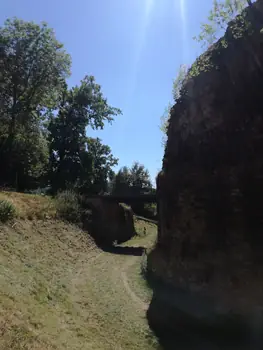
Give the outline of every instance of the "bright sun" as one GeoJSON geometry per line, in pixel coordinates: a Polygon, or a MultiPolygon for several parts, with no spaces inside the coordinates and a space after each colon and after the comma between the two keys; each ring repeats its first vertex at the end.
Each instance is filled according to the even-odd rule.
{"type": "Polygon", "coordinates": [[[148,18],[152,10],[154,4],[154,0],[146,0],[145,9],[146,18],[148,18]]]}

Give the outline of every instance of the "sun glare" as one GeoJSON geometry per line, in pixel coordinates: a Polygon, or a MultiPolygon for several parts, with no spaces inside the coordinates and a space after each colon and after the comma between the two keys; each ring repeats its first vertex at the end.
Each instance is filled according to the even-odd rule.
{"type": "Polygon", "coordinates": [[[145,11],[146,15],[146,19],[150,14],[154,3],[154,0],[145,0],[146,2],[145,11]]]}
{"type": "Polygon", "coordinates": [[[184,26],[186,22],[186,7],[185,0],[180,0],[180,10],[181,20],[183,24],[184,26]]]}
{"type": "MultiPolygon", "coordinates": [[[[180,10],[181,29],[182,33],[182,37],[183,55],[183,59],[185,63],[186,61],[187,63],[189,54],[188,51],[187,32],[187,25],[186,6],[186,1],[188,0],[179,0],[180,10]]],[[[178,0],[174,0],[175,2],[176,11],[178,11],[178,0]]]]}
{"type": "Polygon", "coordinates": [[[133,95],[136,88],[139,67],[145,44],[147,37],[147,33],[150,22],[151,21],[152,13],[154,9],[154,4],[155,0],[146,0],[142,1],[142,16],[140,21],[138,24],[138,38],[135,52],[134,53],[134,57],[132,70],[131,75],[131,80],[129,85],[130,89],[130,93],[128,95],[128,104],[131,100],[133,95]]]}

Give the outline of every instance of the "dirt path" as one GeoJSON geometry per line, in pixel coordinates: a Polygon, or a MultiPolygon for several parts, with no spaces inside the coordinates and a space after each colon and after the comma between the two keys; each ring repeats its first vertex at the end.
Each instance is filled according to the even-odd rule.
{"type": "MultiPolygon", "coordinates": [[[[149,235],[135,238],[121,246],[108,252],[99,249],[85,233],[68,224],[53,222],[30,222],[20,221],[15,228],[4,226],[0,232],[0,335],[0,348],[13,350],[23,348],[44,350],[48,349],[69,350],[119,350],[156,349],[157,342],[149,328],[146,316],[146,310],[150,300],[151,292],[141,275],[141,267],[143,247],[148,247],[153,245],[156,235],[156,228],[148,226],[149,235]]],[[[141,223],[141,230],[143,235],[145,223],[141,223]]]]}
{"type": "Polygon", "coordinates": [[[126,263],[122,272],[121,273],[123,283],[127,292],[130,296],[134,303],[144,311],[146,311],[148,308],[149,305],[150,304],[146,303],[137,296],[134,291],[130,286],[129,284],[126,270],[133,265],[137,263],[138,263],[138,258],[137,260],[134,256],[133,258],[129,258],[129,259],[126,263]]]}
{"type": "Polygon", "coordinates": [[[144,288],[147,288],[140,273],[140,268],[142,257],[138,255],[136,251],[142,247],[146,247],[152,244],[153,237],[147,236],[129,242],[124,246],[119,247],[118,253],[114,252],[107,252],[97,249],[90,253],[87,257],[83,256],[79,259],[78,268],[72,277],[72,290],[71,295],[74,295],[74,303],[79,304],[79,311],[84,318],[88,319],[90,314],[92,315],[95,328],[100,332],[104,332],[104,337],[108,342],[104,349],[154,349],[156,342],[149,328],[146,316],[146,311],[149,304],[139,296],[144,293],[144,288]],[[89,300],[82,300],[84,295],[89,296],[89,300]],[[131,253],[127,254],[127,249],[131,249],[131,253]],[[133,255],[133,248],[137,254],[133,255]]]}

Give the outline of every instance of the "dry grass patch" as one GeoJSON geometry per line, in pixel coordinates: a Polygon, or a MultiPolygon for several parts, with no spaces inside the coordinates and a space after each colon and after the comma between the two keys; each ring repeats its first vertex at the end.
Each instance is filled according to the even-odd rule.
{"type": "Polygon", "coordinates": [[[31,220],[36,219],[48,219],[56,217],[56,212],[54,200],[51,197],[38,195],[28,194],[13,192],[0,192],[0,200],[7,200],[12,203],[15,207],[17,212],[17,217],[23,219],[27,219],[31,220]]]}
{"type": "Polygon", "coordinates": [[[89,323],[80,317],[77,304],[73,302],[73,287],[72,282],[79,269],[78,263],[91,258],[95,254],[93,242],[84,233],[73,226],[57,222],[18,221],[15,227],[0,226],[0,330],[2,335],[0,339],[0,349],[20,350],[21,349],[101,349],[100,344],[93,345],[92,335],[89,331],[89,323]]]}

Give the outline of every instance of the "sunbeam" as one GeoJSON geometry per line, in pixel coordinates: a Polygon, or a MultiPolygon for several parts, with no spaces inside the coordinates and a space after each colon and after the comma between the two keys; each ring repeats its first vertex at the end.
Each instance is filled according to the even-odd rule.
{"type": "MultiPolygon", "coordinates": [[[[183,54],[183,58],[185,64],[188,60],[189,52],[188,52],[187,33],[187,26],[186,7],[186,0],[180,0],[180,14],[182,33],[182,38],[183,54]]],[[[178,0],[175,0],[176,3],[178,3],[178,0]]]]}
{"type": "Polygon", "coordinates": [[[147,20],[150,14],[153,7],[154,1],[155,0],[145,0],[146,2],[145,8],[146,20],[147,20]]]}
{"type": "Polygon", "coordinates": [[[127,103],[130,103],[131,100],[135,90],[137,81],[139,65],[141,60],[142,55],[146,40],[148,27],[151,20],[151,17],[154,6],[154,0],[145,0],[141,2],[144,4],[143,9],[142,7],[143,13],[141,21],[138,26],[138,38],[132,68],[131,73],[130,90],[127,103]]]}

